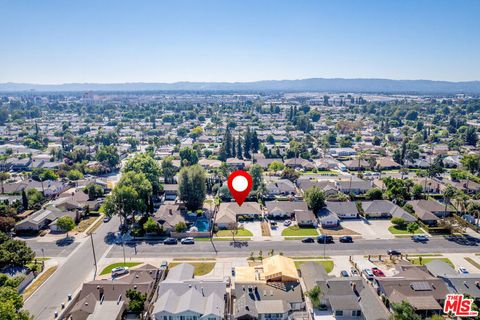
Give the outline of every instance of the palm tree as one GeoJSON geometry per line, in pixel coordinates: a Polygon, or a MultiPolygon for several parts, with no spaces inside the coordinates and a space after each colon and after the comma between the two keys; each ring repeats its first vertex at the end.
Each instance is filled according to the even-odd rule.
{"type": "Polygon", "coordinates": [[[444,216],[444,218],[446,214],[448,209],[448,204],[450,204],[450,200],[453,198],[456,193],[456,190],[452,185],[448,184],[443,192],[443,196],[445,205],[444,216]]]}

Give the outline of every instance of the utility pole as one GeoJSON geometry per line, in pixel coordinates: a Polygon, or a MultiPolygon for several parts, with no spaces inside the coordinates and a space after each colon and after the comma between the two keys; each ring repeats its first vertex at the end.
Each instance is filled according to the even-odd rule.
{"type": "Polygon", "coordinates": [[[124,244],[125,244],[124,238],[122,238],[122,246],[123,252],[124,266],[126,265],[126,261],[125,250],[124,244]]]}
{"type": "Polygon", "coordinates": [[[93,233],[90,233],[91,244],[92,246],[92,250],[94,261],[95,271],[94,280],[96,276],[98,270],[97,269],[97,264],[95,251],[94,246],[93,237],[93,233]]]}

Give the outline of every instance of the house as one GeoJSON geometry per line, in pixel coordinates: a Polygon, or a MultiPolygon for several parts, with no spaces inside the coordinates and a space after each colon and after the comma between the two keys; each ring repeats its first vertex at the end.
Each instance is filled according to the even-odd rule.
{"type": "Polygon", "coordinates": [[[293,260],[284,256],[277,255],[263,259],[262,264],[254,267],[236,267],[236,273],[232,301],[233,299],[233,315],[235,319],[290,319],[294,318],[292,315],[305,309],[305,304],[298,274],[293,260]]]}
{"type": "Polygon", "coordinates": [[[429,272],[434,276],[439,278],[443,280],[448,289],[450,293],[468,295],[476,301],[480,301],[480,273],[460,274],[455,271],[449,264],[443,261],[439,260],[433,260],[427,263],[426,266],[429,272]]]}
{"type": "Polygon", "coordinates": [[[294,214],[295,218],[295,220],[300,227],[317,227],[318,223],[317,224],[317,219],[316,217],[311,210],[295,210],[294,214]]]}
{"type": "Polygon", "coordinates": [[[324,207],[317,214],[318,220],[322,227],[323,228],[336,227],[340,224],[340,220],[338,216],[333,212],[324,207]]]}
{"type": "Polygon", "coordinates": [[[246,161],[241,159],[235,158],[228,158],[226,161],[227,166],[232,167],[238,169],[244,169],[249,167],[251,163],[251,161],[246,161]]]}
{"type": "Polygon", "coordinates": [[[333,157],[345,157],[352,156],[356,154],[356,151],[352,148],[332,148],[327,152],[333,157]]]}
{"type": "Polygon", "coordinates": [[[43,192],[45,196],[57,196],[68,188],[68,184],[64,182],[60,181],[53,181],[49,180],[42,182],[37,181],[33,180],[30,180],[27,185],[27,189],[31,189],[33,188],[37,190],[38,191],[43,192]]]}
{"type": "Polygon", "coordinates": [[[420,199],[422,200],[413,200],[408,202],[412,207],[416,215],[420,220],[429,225],[436,224],[436,221],[440,220],[440,219],[450,215],[450,212],[447,206],[447,210],[445,210],[445,205],[439,203],[439,202],[431,200],[426,200],[420,199]]]}
{"type": "Polygon", "coordinates": [[[77,220],[79,214],[77,209],[68,210],[66,207],[57,207],[50,205],[35,212],[19,222],[17,222],[14,228],[18,232],[37,232],[48,227],[53,231],[60,231],[56,224],[56,220],[61,217],[66,216],[70,216],[72,219],[77,220]]]}
{"type": "Polygon", "coordinates": [[[343,163],[348,170],[356,170],[354,171],[362,170],[366,170],[371,168],[370,163],[364,160],[360,159],[352,159],[354,160],[343,161],[343,163]]]}
{"type": "Polygon", "coordinates": [[[73,320],[83,320],[122,319],[122,315],[128,304],[128,298],[125,293],[130,289],[135,290],[147,295],[147,309],[156,283],[162,277],[162,271],[151,265],[146,264],[140,267],[130,270],[128,274],[122,277],[111,279],[96,280],[84,283],[76,301],[69,313],[69,317],[73,320]]]}
{"type": "Polygon", "coordinates": [[[350,201],[342,202],[326,201],[326,205],[325,209],[333,213],[337,216],[342,219],[349,218],[357,218],[358,216],[358,209],[355,202],[350,201]]]}
{"type": "Polygon", "coordinates": [[[180,320],[187,319],[210,320],[216,320],[225,319],[226,315],[226,306],[229,299],[226,287],[226,282],[222,280],[211,279],[205,280],[194,279],[194,267],[189,264],[182,263],[171,268],[165,280],[159,283],[158,292],[158,297],[154,304],[152,314],[152,319],[159,320],[180,320]]]}
{"type": "Polygon", "coordinates": [[[164,193],[164,200],[167,201],[174,201],[177,199],[178,193],[178,189],[179,185],[177,184],[165,184],[163,185],[164,193]]]}
{"type": "Polygon", "coordinates": [[[291,315],[295,312],[304,310],[305,306],[301,286],[299,282],[293,282],[289,283],[280,283],[275,285],[263,283],[248,283],[236,284],[232,294],[233,304],[233,318],[241,320],[254,319],[273,319],[280,320],[292,319],[291,315]]]}
{"type": "Polygon", "coordinates": [[[407,222],[414,222],[418,219],[407,212],[402,208],[398,206],[390,201],[386,200],[374,200],[372,201],[366,201],[361,203],[362,208],[365,215],[369,218],[383,218],[398,217],[403,219],[407,222]]]}
{"type": "Polygon", "coordinates": [[[401,167],[401,165],[394,161],[392,158],[388,157],[383,157],[375,160],[375,168],[378,170],[387,170],[400,169],[401,167]]]}
{"type": "Polygon", "coordinates": [[[300,189],[303,193],[307,190],[315,186],[319,188],[323,191],[326,196],[334,195],[338,193],[337,187],[335,183],[329,180],[322,180],[318,181],[316,180],[299,178],[297,181],[297,184],[300,189]]]}
{"type": "Polygon", "coordinates": [[[275,217],[290,217],[297,211],[308,211],[308,207],[305,201],[268,201],[264,203],[267,210],[267,215],[275,217]]]}
{"type": "Polygon", "coordinates": [[[206,169],[220,168],[218,167],[220,167],[222,163],[220,160],[210,159],[200,159],[198,163],[201,166],[206,169]]]}
{"type": "Polygon", "coordinates": [[[456,181],[452,181],[452,186],[453,186],[458,189],[459,189],[468,194],[475,194],[479,192],[480,192],[480,184],[474,181],[464,179],[462,180],[456,181]]]}
{"type": "Polygon", "coordinates": [[[287,257],[280,255],[275,255],[263,259],[261,265],[251,266],[246,266],[236,267],[235,284],[243,283],[258,282],[258,283],[295,282],[299,282],[299,276],[294,261],[287,257]]]}
{"type": "Polygon", "coordinates": [[[301,168],[309,170],[313,169],[315,166],[315,164],[313,162],[306,159],[300,158],[291,158],[285,160],[285,164],[287,167],[294,168],[301,168]]]}
{"type": "Polygon", "coordinates": [[[351,179],[347,180],[340,180],[335,182],[336,186],[339,191],[346,194],[350,194],[352,193],[356,195],[363,194],[365,193],[372,188],[372,182],[370,181],[366,181],[359,179],[351,179]]]}
{"type": "Polygon", "coordinates": [[[423,188],[423,192],[426,193],[435,194],[439,194],[444,191],[445,187],[446,188],[445,184],[432,178],[425,177],[423,178],[416,178],[412,179],[415,184],[420,184],[423,188]]]}
{"type": "Polygon", "coordinates": [[[259,165],[265,170],[267,170],[270,164],[275,161],[278,162],[283,163],[283,162],[282,158],[257,158],[255,155],[255,163],[259,165]]]}
{"type": "Polygon", "coordinates": [[[378,293],[385,296],[391,304],[406,301],[412,306],[419,315],[426,318],[434,314],[441,314],[446,295],[449,291],[444,283],[441,279],[431,276],[425,267],[413,266],[404,265],[400,267],[401,271],[391,277],[375,277],[374,280],[378,293]]]}
{"type": "Polygon", "coordinates": [[[230,229],[237,221],[237,216],[243,216],[258,217],[262,215],[262,211],[259,203],[255,202],[244,202],[241,207],[235,202],[222,202],[220,205],[217,213],[215,222],[220,229],[230,229]]]}
{"type": "Polygon", "coordinates": [[[280,180],[271,181],[267,183],[266,184],[266,192],[265,196],[268,198],[273,198],[277,196],[291,196],[295,195],[296,191],[296,187],[295,187],[294,183],[287,179],[278,179],[280,180]]]}
{"type": "Polygon", "coordinates": [[[186,223],[184,216],[185,209],[183,204],[170,202],[166,202],[160,206],[154,215],[154,219],[162,226],[165,231],[169,232],[175,230],[175,226],[179,223],[182,222],[186,223]]]}
{"type": "Polygon", "coordinates": [[[316,287],[320,287],[320,292],[318,298],[320,303],[325,309],[331,313],[332,317],[328,318],[344,319],[386,320],[390,318],[390,314],[386,308],[379,299],[373,288],[367,284],[365,280],[360,277],[332,277],[328,275],[322,265],[315,262],[306,262],[300,266],[301,275],[307,291],[309,291],[316,287]]]}

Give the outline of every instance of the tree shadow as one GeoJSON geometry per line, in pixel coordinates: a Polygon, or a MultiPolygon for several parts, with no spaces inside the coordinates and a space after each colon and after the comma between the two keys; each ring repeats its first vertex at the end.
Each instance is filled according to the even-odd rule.
{"type": "Polygon", "coordinates": [[[56,241],[56,245],[60,247],[68,246],[74,243],[74,237],[70,236],[68,237],[67,237],[60,239],[56,241]]]}

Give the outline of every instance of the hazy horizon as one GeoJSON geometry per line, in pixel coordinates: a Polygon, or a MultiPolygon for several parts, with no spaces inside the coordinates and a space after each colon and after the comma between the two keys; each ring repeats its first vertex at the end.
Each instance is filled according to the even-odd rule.
{"type": "Polygon", "coordinates": [[[476,39],[480,31],[480,21],[475,14],[480,11],[480,1],[465,1],[409,0],[398,2],[377,0],[361,1],[307,1],[298,2],[282,0],[246,1],[237,2],[214,0],[196,1],[192,0],[170,1],[76,0],[67,2],[55,0],[33,1],[7,1],[2,4],[4,15],[0,21],[0,36],[4,45],[0,53],[0,83],[60,84],[69,83],[139,83],[214,82],[250,82],[268,80],[286,80],[316,78],[423,79],[438,81],[479,81],[480,69],[480,43],[476,39]]]}

